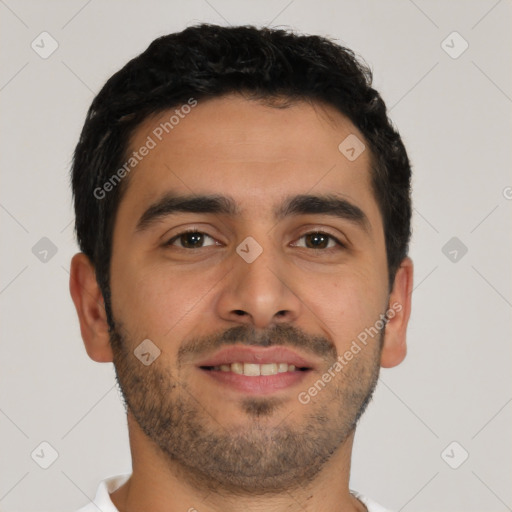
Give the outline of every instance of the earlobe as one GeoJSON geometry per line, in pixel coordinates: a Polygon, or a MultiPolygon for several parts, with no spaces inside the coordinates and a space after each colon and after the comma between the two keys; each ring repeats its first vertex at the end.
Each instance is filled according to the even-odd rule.
{"type": "Polygon", "coordinates": [[[98,362],[111,362],[113,358],[110,342],[110,336],[108,330],[108,325],[103,296],[96,279],[96,275],[94,267],[87,256],[83,253],[76,253],[71,260],[69,290],[78,315],[82,338],[89,357],[98,362]]]}
{"type": "Polygon", "coordinates": [[[381,366],[385,368],[390,368],[396,366],[402,362],[406,355],[407,350],[406,339],[406,332],[411,310],[411,299],[413,283],[413,261],[407,256],[401,263],[399,268],[396,272],[393,289],[390,295],[388,310],[388,322],[386,326],[383,346],[381,354],[381,366]]]}

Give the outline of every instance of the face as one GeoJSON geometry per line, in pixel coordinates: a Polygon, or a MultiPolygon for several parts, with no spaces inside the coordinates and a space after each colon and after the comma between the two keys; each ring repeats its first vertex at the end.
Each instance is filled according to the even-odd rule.
{"type": "Polygon", "coordinates": [[[134,151],[152,139],[156,144],[131,172],[115,222],[111,268],[112,313],[116,328],[111,337],[118,379],[128,407],[141,430],[156,444],[165,460],[202,485],[265,492],[301,485],[312,479],[349,437],[373,390],[378,376],[383,330],[360,343],[361,333],[378,325],[389,306],[387,265],[382,220],[370,185],[370,155],[365,150],[352,162],[337,147],[351,133],[363,141],[363,136],[345,117],[329,107],[299,103],[280,110],[233,95],[198,103],[169,133],[154,131],[173,114],[168,111],[141,124],[130,144],[134,151]],[[183,203],[181,196],[209,196],[208,200],[183,203]],[[355,339],[360,351],[353,350],[355,339]]]}

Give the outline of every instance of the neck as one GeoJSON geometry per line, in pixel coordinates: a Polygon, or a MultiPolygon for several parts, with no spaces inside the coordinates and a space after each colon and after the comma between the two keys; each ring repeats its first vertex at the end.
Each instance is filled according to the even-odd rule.
{"type": "Polygon", "coordinates": [[[111,495],[112,501],[119,512],[132,512],[149,509],[153,512],[174,512],[186,510],[192,512],[236,512],[240,510],[284,512],[300,511],[345,512],[365,511],[366,507],[349,492],[350,461],[354,436],[354,431],[326,463],[316,477],[306,487],[286,489],[279,493],[273,493],[253,495],[218,488],[214,491],[195,485],[182,468],[170,462],[160,450],[140,429],[132,415],[128,411],[128,422],[133,471],[128,481],[111,495]]]}

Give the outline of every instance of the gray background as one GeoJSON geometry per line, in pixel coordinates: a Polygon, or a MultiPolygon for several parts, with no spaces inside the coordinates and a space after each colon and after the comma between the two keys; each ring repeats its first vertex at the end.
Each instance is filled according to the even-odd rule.
{"type": "Polygon", "coordinates": [[[0,0],[1,46],[1,173],[0,216],[2,231],[0,278],[1,333],[0,358],[0,510],[5,511],[69,511],[85,504],[94,496],[100,478],[131,471],[125,416],[115,384],[112,364],[96,364],[86,356],[68,286],[70,258],[76,251],[68,173],[71,158],[89,103],[108,77],[159,36],[198,22],[289,26],[303,32],[332,36],[364,57],[374,71],[376,88],[380,90],[402,135],[414,167],[414,233],[410,252],[416,266],[407,360],[397,368],[382,371],[375,398],[357,430],[351,486],[396,511],[512,511],[511,460],[511,252],[512,188],[511,163],[511,1],[368,1],[288,0],[255,2],[219,0],[166,1],[30,1],[0,0]],[[37,448],[46,440],[60,455],[48,469],[42,469],[31,457],[32,451],[50,457],[48,449],[37,448]],[[52,42],[40,33],[46,31],[59,43],[56,51],[45,60],[30,47],[33,41],[48,52],[52,42]],[[45,254],[43,236],[51,240],[58,252],[45,254]],[[450,467],[461,463],[466,450],[470,457],[456,469],[450,467]],[[455,59],[466,40],[470,47],[455,59]]]}

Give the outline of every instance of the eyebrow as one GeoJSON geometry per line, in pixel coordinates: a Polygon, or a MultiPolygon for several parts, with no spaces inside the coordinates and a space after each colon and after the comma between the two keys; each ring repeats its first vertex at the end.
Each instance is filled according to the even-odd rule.
{"type": "MultiPolygon", "coordinates": [[[[241,215],[241,210],[232,197],[221,195],[179,195],[167,193],[147,208],[138,220],[135,231],[140,232],[147,230],[156,223],[173,214],[180,213],[202,213],[228,216],[233,217],[241,215]]],[[[285,198],[284,203],[274,208],[274,217],[277,222],[287,217],[307,214],[331,216],[349,221],[369,235],[371,231],[371,225],[367,216],[362,209],[345,199],[334,194],[313,195],[309,194],[290,196],[285,198]]]]}

